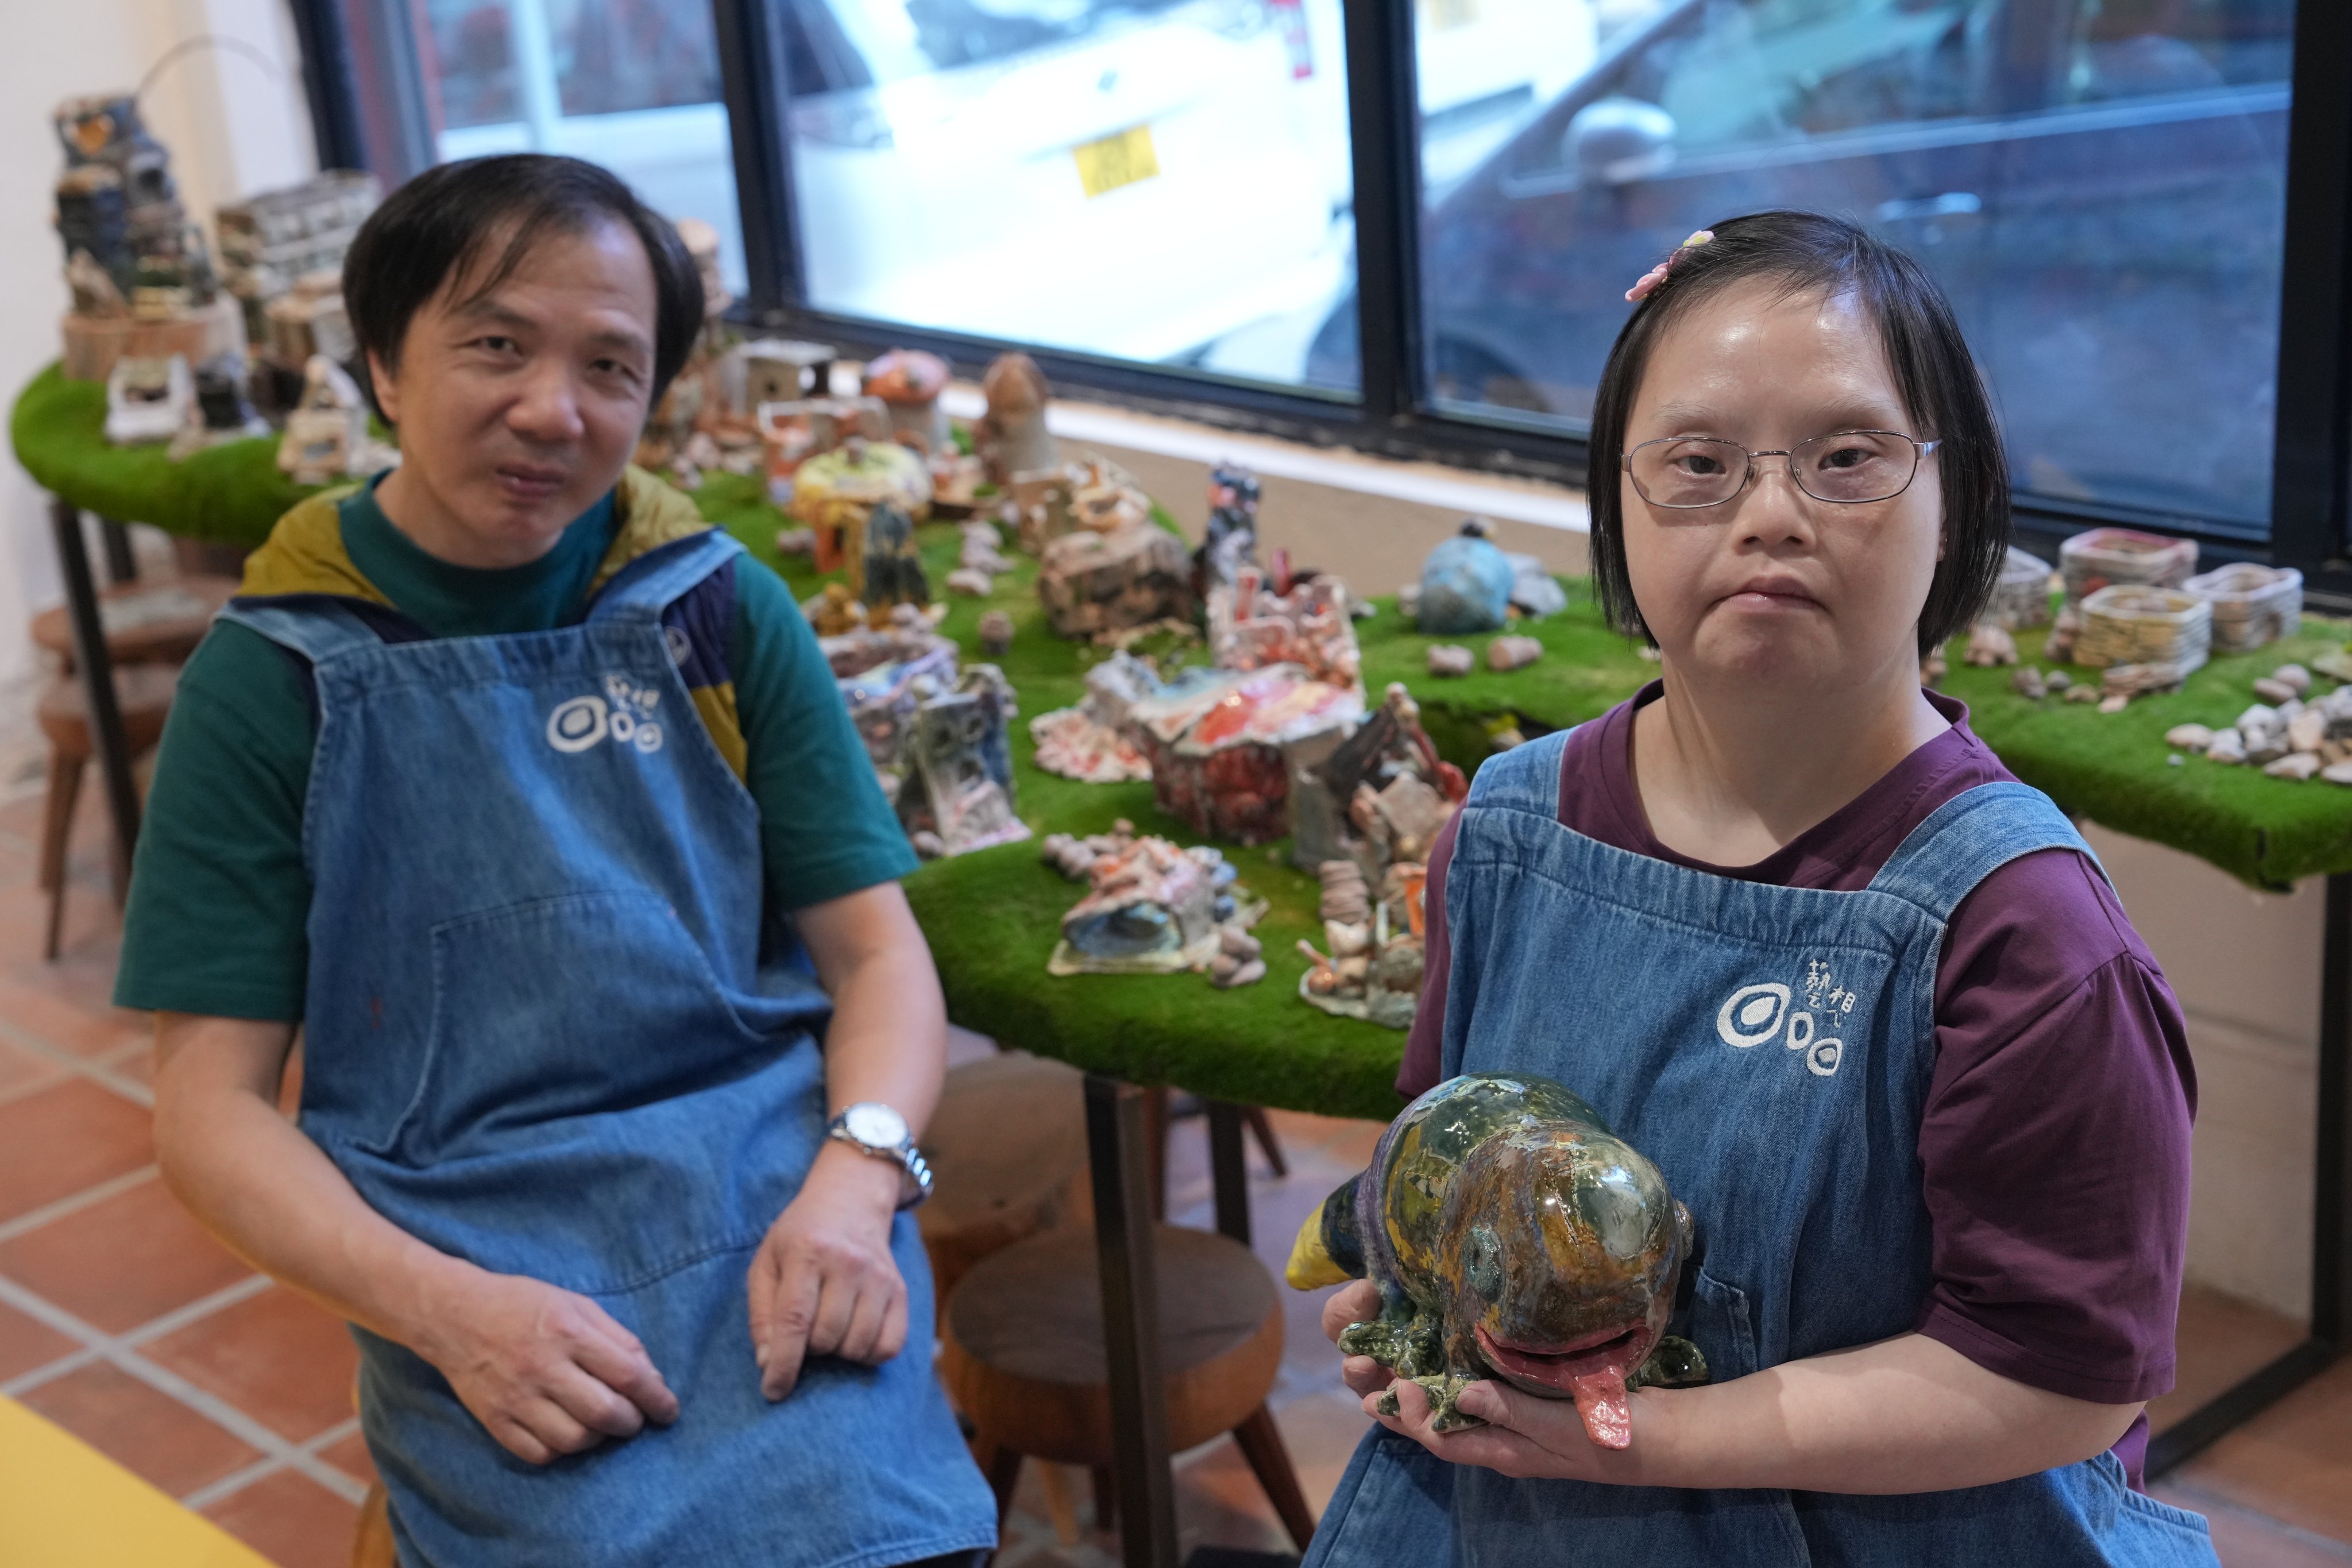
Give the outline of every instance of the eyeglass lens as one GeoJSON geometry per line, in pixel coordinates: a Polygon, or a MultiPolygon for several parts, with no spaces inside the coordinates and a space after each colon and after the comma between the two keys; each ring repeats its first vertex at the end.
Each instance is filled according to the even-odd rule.
{"type": "MultiPolygon", "coordinates": [[[[1885,500],[1902,492],[1912,480],[1918,460],[1918,448],[1907,437],[1884,432],[1846,432],[1813,437],[1799,445],[1789,454],[1793,478],[1805,493],[1822,500],[1850,504],[1885,500]]],[[[1641,444],[1630,455],[1629,469],[1638,493],[1654,504],[1673,509],[1720,505],[1736,496],[1749,478],[1750,458],[1737,443],[1702,437],[1673,437],[1641,444]]]]}

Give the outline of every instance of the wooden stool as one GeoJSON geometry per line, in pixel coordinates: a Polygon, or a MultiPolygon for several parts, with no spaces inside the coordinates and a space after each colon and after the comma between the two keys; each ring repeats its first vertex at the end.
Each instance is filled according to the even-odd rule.
{"type": "MultiPolygon", "coordinates": [[[[1002,1520],[1025,1456],[1094,1469],[1098,1525],[1108,1520],[1107,1474],[1115,1458],[1096,1247],[1090,1233],[1063,1230],[1021,1241],[972,1266],[948,1303],[940,1364],[941,1381],[976,1431],[974,1448],[997,1496],[1002,1520]]],[[[1299,1551],[1306,1551],[1315,1528],[1278,1430],[1265,1403],[1280,1366],[1284,1320],[1272,1279],[1248,1248],[1221,1235],[1163,1225],[1157,1227],[1159,1312],[1171,1453],[1230,1431],[1299,1551]]]]}
{"type": "Polygon", "coordinates": [[[397,1568],[396,1550],[388,1518],[388,1496],[381,1480],[371,1485],[362,1504],[350,1560],[351,1568],[397,1568]]]}
{"type": "MultiPolygon", "coordinates": [[[[237,579],[224,576],[187,575],[164,582],[133,581],[107,589],[99,595],[100,615],[110,656],[118,666],[151,662],[181,662],[192,654],[221,608],[241,587],[237,579]]],[[[61,605],[35,616],[30,631],[37,645],[56,654],[68,672],[76,667],[68,611],[61,605]]]]}
{"type": "MultiPolygon", "coordinates": [[[[37,702],[37,720],[50,743],[44,827],[38,864],[38,886],[51,896],[44,957],[53,962],[58,954],[65,900],[67,851],[73,815],[85,769],[96,752],[86,691],[79,677],[62,676],[54,679],[37,702]]],[[[116,670],[116,687],[128,747],[134,755],[156,744],[171,705],[179,672],[176,665],[132,664],[116,670]]]]}
{"type": "Polygon", "coordinates": [[[1090,1222],[1082,1073],[1065,1064],[1020,1052],[1007,1052],[958,1067],[947,1074],[940,1103],[919,1143],[935,1175],[934,1196],[916,1211],[934,1278],[935,1299],[941,1311],[954,1286],[971,1267],[1001,1248],[1061,1224],[1090,1222]]]}

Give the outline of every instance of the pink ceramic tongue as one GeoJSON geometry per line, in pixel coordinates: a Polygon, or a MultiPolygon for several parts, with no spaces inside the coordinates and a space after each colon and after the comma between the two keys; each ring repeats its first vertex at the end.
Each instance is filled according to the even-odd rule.
{"type": "Polygon", "coordinates": [[[1591,1441],[1599,1447],[1626,1449],[1631,1442],[1630,1405],[1625,1383],[1626,1370],[1619,1360],[1612,1358],[1591,1371],[1580,1371],[1571,1376],[1570,1384],[1572,1398],[1591,1441]]]}

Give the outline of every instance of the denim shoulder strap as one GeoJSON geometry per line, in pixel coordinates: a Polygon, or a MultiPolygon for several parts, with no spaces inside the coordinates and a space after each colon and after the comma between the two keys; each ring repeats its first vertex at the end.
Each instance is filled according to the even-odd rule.
{"type": "Polygon", "coordinates": [[[222,611],[220,618],[237,623],[302,656],[315,666],[334,656],[350,651],[382,647],[386,640],[349,602],[332,595],[302,594],[232,599],[222,611]]]}
{"type": "Polygon", "coordinates": [[[1488,758],[1478,767],[1465,805],[1521,811],[1556,819],[1559,814],[1561,758],[1570,730],[1560,730],[1488,758]]]}
{"type": "Polygon", "coordinates": [[[1870,884],[1871,890],[1892,894],[1915,905],[1937,921],[1944,921],[1986,876],[2010,861],[2042,849],[2058,847],[2076,850],[2099,868],[2096,855],[2047,795],[2021,783],[2005,781],[1977,785],[1947,801],[1913,829],[1870,884]]]}
{"type": "Polygon", "coordinates": [[[674,601],[745,551],[745,547],[724,530],[714,529],[666,543],[629,562],[599,594],[588,612],[589,622],[614,620],[656,621],[674,601]]]}

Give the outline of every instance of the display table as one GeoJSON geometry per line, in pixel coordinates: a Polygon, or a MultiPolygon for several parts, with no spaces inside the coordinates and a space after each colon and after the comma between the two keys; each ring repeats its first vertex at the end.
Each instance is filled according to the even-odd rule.
{"type": "MultiPolygon", "coordinates": [[[[1135,1085],[1173,1085],[1209,1100],[1223,1226],[1245,1233],[1237,1107],[1255,1104],[1385,1121],[1394,1113],[1402,1034],[1316,1011],[1298,999],[1300,937],[1321,942],[1316,879],[1286,864],[1286,844],[1226,850],[1247,885],[1266,899],[1265,982],[1221,993],[1198,975],[1048,977],[1045,963],[1077,889],[1040,862],[1034,840],[926,865],[905,884],[938,963],[952,1018],[1006,1045],[1064,1059],[1087,1070],[1097,1205],[1119,1411],[1147,1433],[1120,1485],[1130,1563],[1173,1563],[1164,1454],[1151,1451],[1150,1262],[1135,1085]]],[[[2346,626],[2312,621],[2296,641],[2211,663],[2178,693],[2140,700],[2122,714],[2012,694],[2009,670],[1953,667],[1943,688],[1970,703],[1973,727],[2013,771],[2074,814],[2199,857],[2251,883],[2277,889],[2313,874],[2329,877],[2321,1046],[2319,1178],[2311,1338],[2294,1352],[2157,1437],[2150,1473],[2179,1460],[2328,1363],[2344,1335],[2347,1293],[2347,1052],[2352,1010],[2352,789],[2270,779],[2252,768],[2168,763],[2162,732],[2189,719],[2222,727],[2252,700],[2251,680],[2280,663],[2343,647],[2346,626]]],[[[11,424],[20,461],[58,498],[58,538],[69,590],[89,593],[90,574],[77,519],[82,507],[217,542],[252,544],[300,493],[275,472],[271,441],[238,442],[172,465],[157,449],[121,452],[102,442],[103,388],[63,381],[51,370],[25,389],[11,424]]],[[[1591,719],[1631,693],[1657,669],[1601,624],[1587,584],[1572,582],[1568,612],[1521,628],[1545,644],[1545,657],[1520,671],[1440,680],[1426,674],[1427,638],[1402,623],[1388,602],[1359,627],[1370,700],[1393,680],[1407,683],[1441,752],[1468,771],[1491,751],[1488,732],[1515,718],[1530,735],[1591,719]]],[[[1190,837],[1154,808],[1150,784],[1087,785],[1040,773],[1031,763],[1026,718],[1080,700],[1086,669],[1104,653],[1050,635],[1034,591],[1034,560],[1020,555],[987,601],[951,596],[943,631],[971,650],[983,610],[1007,610],[1017,632],[1001,665],[1020,696],[1013,744],[1019,814],[1037,831],[1100,832],[1123,816],[1143,830],[1190,837]]],[[[757,479],[713,474],[696,495],[698,505],[807,596],[822,583],[808,562],[775,552],[779,517],[757,479]]],[[[931,524],[920,539],[935,586],[956,562],[955,530],[931,524]]],[[[103,647],[81,668],[104,680],[103,647]]],[[[2029,658],[2040,651],[2040,632],[2019,637],[2029,658]]]]}

